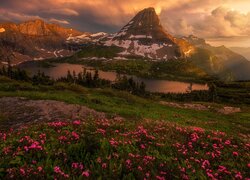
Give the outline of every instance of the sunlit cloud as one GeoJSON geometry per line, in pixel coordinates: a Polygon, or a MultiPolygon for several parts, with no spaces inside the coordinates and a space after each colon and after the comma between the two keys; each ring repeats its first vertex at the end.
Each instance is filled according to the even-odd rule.
{"type": "Polygon", "coordinates": [[[65,20],[61,20],[52,18],[48,20],[50,21],[49,22],[60,24],[71,24],[67,21],[65,20]]]}
{"type": "Polygon", "coordinates": [[[99,31],[116,32],[134,16],[139,11],[148,7],[154,7],[161,20],[162,24],[166,30],[175,35],[186,35],[193,34],[202,37],[215,37],[246,36],[250,34],[250,19],[249,21],[250,4],[250,0],[215,0],[208,0],[204,1],[198,0],[175,0],[171,1],[161,0],[128,0],[124,1],[116,0],[46,0],[41,1],[37,0],[27,0],[23,1],[15,0],[7,0],[9,1],[0,0],[2,13],[0,9],[0,21],[19,21],[37,18],[43,19],[51,22],[63,24],[84,31],[96,32],[99,31]]]}
{"type": "Polygon", "coordinates": [[[53,9],[54,8],[50,9],[43,11],[43,12],[51,14],[65,15],[68,16],[78,16],[79,14],[78,12],[72,9],[67,8],[63,8],[53,9]]]}

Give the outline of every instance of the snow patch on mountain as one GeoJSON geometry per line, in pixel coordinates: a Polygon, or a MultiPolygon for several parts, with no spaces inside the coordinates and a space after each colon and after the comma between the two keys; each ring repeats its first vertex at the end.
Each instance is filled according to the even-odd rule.
{"type": "Polygon", "coordinates": [[[132,35],[128,38],[131,39],[148,39],[146,38],[151,39],[152,39],[152,36],[142,35],[132,35]]]}
{"type": "Polygon", "coordinates": [[[72,42],[80,44],[81,43],[91,42],[95,43],[93,42],[97,42],[101,39],[105,37],[107,37],[108,34],[103,32],[98,32],[100,33],[90,34],[83,34],[79,36],[74,36],[70,35],[67,39],[67,42],[72,42]]]}
{"type": "Polygon", "coordinates": [[[94,37],[106,36],[108,34],[104,32],[98,32],[100,33],[91,34],[90,36],[96,38],[94,37]]]}

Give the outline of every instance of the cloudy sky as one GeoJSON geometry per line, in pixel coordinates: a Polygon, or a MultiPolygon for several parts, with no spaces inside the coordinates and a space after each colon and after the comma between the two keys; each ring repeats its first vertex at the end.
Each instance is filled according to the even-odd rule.
{"type": "Polygon", "coordinates": [[[135,0],[128,0],[124,1],[118,0],[0,0],[0,22],[10,21],[19,22],[39,18],[43,19],[49,22],[59,23],[67,27],[72,27],[81,31],[96,32],[100,31],[111,32],[115,32],[121,28],[126,23],[139,11],[147,7],[154,7],[159,15],[163,26],[171,33],[175,35],[186,35],[193,34],[197,36],[209,39],[229,39],[232,37],[239,37],[244,39],[250,36],[250,0],[135,0]]]}

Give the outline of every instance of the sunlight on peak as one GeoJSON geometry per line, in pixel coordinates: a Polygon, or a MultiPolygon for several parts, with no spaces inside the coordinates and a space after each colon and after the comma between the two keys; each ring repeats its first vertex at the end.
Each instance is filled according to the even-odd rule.
{"type": "Polygon", "coordinates": [[[5,29],[4,28],[0,28],[0,33],[6,32],[5,31],[5,29]]]}
{"type": "Polygon", "coordinates": [[[155,10],[158,16],[159,14],[160,16],[162,9],[161,7],[156,7],[155,10]]]}

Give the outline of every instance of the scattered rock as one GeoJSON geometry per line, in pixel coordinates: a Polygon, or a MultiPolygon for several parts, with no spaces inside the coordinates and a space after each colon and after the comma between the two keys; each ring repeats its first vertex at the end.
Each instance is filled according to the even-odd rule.
{"type": "Polygon", "coordinates": [[[160,104],[165,105],[172,107],[187,109],[191,109],[195,110],[206,111],[210,110],[215,111],[222,114],[231,114],[241,112],[241,109],[237,107],[234,107],[226,106],[220,109],[216,108],[214,108],[208,105],[208,106],[203,105],[201,104],[185,103],[184,104],[180,103],[171,102],[161,101],[160,104]]]}
{"type": "Polygon", "coordinates": [[[29,100],[24,98],[12,97],[5,97],[0,99],[0,113],[4,116],[6,120],[0,124],[0,128],[8,127],[17,128],[25,124],[29,123],[40,122],[45,121],[45,122],[61,120],[75,120],[79,118],[83,120],[92,117],[96,119],[101,119],[106,117],[105,113],[101,113],[94,110],[88,108],[84,106],[72,104],[65,104],[67,103],[51,100],[29,100]]]}
{"type": "Polygon", "coordinates": [[[231,114],[241,112],[241,109],[237,107],[232,107],[227,106],[223,107],[223,108],[218,110],[219,113],[226,114],[231,114]]]}
{"type": "Polygon", "coordinates": [[[185,104],[170,102],[161,101],[160,104],[165,105],[172,107],[187,109],[202,110],[209,110],[209,108],[204,105],[200,104],[185,103],[185,104]]]}

